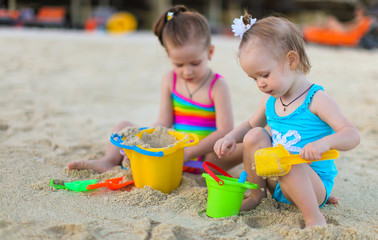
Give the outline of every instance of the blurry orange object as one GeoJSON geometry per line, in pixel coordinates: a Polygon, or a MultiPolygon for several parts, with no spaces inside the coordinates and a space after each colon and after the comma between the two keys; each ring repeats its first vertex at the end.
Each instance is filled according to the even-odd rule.
{"type": "Polygon", "coordinates": [[[365,16],[357,26],[350,30],[345,32],[343,31],[333,30],[320,27],[305,27],[303,30],[304,39],[309,42],[335,46],[357,46],[360,40],[363,36],[369,29],[371,24],[371,19],[365,16]]]}
{"type": "Polygon", "coordinates": [[[118,177],[120,178],[114,178],[105,180],[105,182],[101,183],[92,184],[87,186],[87,190],[95,189],[105,187],[107,187],[112,190],[116,190],[126,186],[134,183],[134,180],[123,183],[119,183],[123,180],[123,177],[118,177]]]}
{"type": "Polygon", "coordinates": [[[66,11],[64,7],[41,7],[39,11],[38,10],[37,20],[38,22],[49,23],[62,23],[64,20],[66,11]]]}
{"type": "Polygon", "coordinates": [[[14,20],[18,19],[19,15],[19,11],[14,10],[0,9],[0,19],[8,19],[6,18],[14,20]]]}
{"type": "Polygon", "coordinates": [[[93,31],[97,29],[97,22],[96,18],[89,18],[85,23],[85,30],[88,31],[93,31]]]}

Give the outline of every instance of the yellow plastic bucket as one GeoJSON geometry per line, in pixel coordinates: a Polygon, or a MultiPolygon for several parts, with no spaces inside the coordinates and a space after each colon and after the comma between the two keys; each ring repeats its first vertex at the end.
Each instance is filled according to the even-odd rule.
{"type": "MultiPolygon", "coordinates": [[[[144,148],[140,146],[129,146],[121,145],[124,139],[120,139],[118,135],[113,134],[110,139],[113,144],[123,149],[130,161],[135,187],[142,188],[145,186],[149,186],[154,189],[159,190],[165,193],[169,193],[180,185],[182,175],[184,155],[184,147],[192,146],[198,144],[199,140],[197,134],[188,133],[184,133],[173,131],[168,131],[169,134],[175,137],[178,142],[173,147],[165,148],[144,148]]],[[[146,132],[150,134],[156,130],[153,128],[149,128],[143,130],[135,136],[141,138],[144,132],[146,132]]]]}

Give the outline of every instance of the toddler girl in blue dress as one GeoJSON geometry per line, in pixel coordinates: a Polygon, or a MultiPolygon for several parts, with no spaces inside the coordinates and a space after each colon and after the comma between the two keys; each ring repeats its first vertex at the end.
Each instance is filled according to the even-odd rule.
{"type": "Polygon", "coordinates": [[[257,21],[248,14],[234,20],[233,30],[241,39],[238,55],[241,67],[248,76],[254,80],[259,90],[265,94],[261,100],[255,113],[246,121],[215,143],[214,150],[219,157],[231,154],[235,150],[237,143],[243,143],[243,160],[245,169],[248,174],[248,181],[258,184],[263,191],[253,190],[251,195],[243,201],[241,210],[248,210],[256,207],[267,194],[267,190],[271,193],[273,198],[281,202],[295,204],[303,214],[306,227],[326,225],[326,221],[319,209],[329,198],[337,171],[333,160],[322,161],[293,165],[289,173],[276,179],[269,178],[264,179],[257,175],[253,167],[254,163],[254,153],[259,149],[274,146],[281,144],[291,153],[299,154],[303,158],[309,160],[321,159],[321,154],[328,150],[333,149],[344,151],[349,150],[358,145],[360,140],[359,133],[349,120],[345,117],[336,103],[324,90],[321,86],[312,83],[305,77],[311,68],[304,46],[303,36],[297,26],[284,18],[274,17],[268,17],[257,21]]]}

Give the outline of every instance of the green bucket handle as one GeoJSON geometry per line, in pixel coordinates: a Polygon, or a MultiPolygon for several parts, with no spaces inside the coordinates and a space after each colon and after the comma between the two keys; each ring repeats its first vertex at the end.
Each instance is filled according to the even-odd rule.
{"type": "Polygon", "coordinates": [[[216,165],[210,162],[204,160],[203,167],[208,174],[221,186],[224,184],[224,181],[218,178],[209,168],[210,167],[216,170],[222,174],[227,177],[233,178],[232,176],[222,169],[216,165]]]}

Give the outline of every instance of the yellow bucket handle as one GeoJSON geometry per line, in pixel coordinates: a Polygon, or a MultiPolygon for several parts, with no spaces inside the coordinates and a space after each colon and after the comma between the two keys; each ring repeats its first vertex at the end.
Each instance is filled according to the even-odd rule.
{"type": "Polygon", "coordinates": [[[187,139],[178,143],[173,147],[165,150],[163,150],[164,154],[170,154],[174,152],[179,148],[189,147],[190,146],[197,145],[199,141],[199,139],[198,135],[191,133],[184,133],[189,136],[189,139],[187,139]]]}
{"type": "Polygon", "coordinates": [[[199,141],[199,139],[198,135],[191,133],[186,134],[189,136],[189,140],[191,141],[187,142],[189,141],[183,141],[177,144],[176,146],[179,147],[187,147],[195,145],[197,145],[199,141]]]}
{"type": "Polygon", "coordinates": [[[185,139],[177,143],[177,144],[170,148],[166,149],[161,148],[155,149],[159,151],[155,151],[148,149],[141,148],[140,146],[132,146],[122,145],[123,141],[121,137],[117,134],[112,134],[110,138],[110,141],[116,146],[124,149],[128,149],[133,150],[144,155],[152,156],[157,157],[162,157],[167,154],[170,154],[174,152],[179,148],[182,148],[195,145],[199,143],[199,138],[196,134],[190,133],[185,133],[174,132],[181,135],[187,135],[190,137],[187,139],[185,139]]]}

